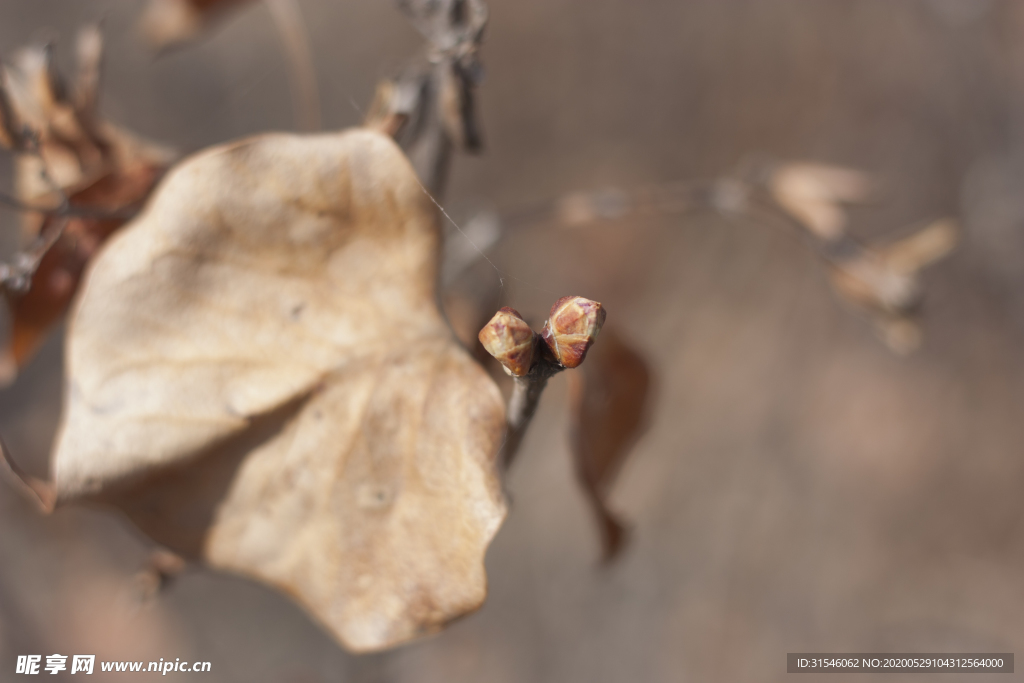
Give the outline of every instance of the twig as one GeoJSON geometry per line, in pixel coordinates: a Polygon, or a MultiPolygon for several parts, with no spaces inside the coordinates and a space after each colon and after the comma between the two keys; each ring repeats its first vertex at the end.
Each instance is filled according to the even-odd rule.
{"type": "MultiPolygon", "coordinates": [[[[475,88],[483,78],[478,53],[489,14],[483,0],[397,0],[399,7],[427,40],[426,54],[397,79],[380,84],[365,122],[395,138],[406,152],[430,197],[437,203],[444,190],[454,148],[476,153],[483,147],[475,107],[475,88]]],[[[510,308],[501,309],[479,334],[485,349],[499,360],[514,379],[513,391],[508,404],[506,438],[499,457],[504,468],[510,467],[549,378],[567,368],[579,366],[604,323],[604,311],[600,304],[580,297],[564,297],[555,304],[541,334],[533,332],[518,313],[510,308]]]]}
{"type": "Polygon", "coordinates": [[[501,450],[500,459],[503,468],[507,470],[511,466],[523,438],[539,404],[540,398],[550,378],[566,368],[544,357],[526,376],[513,377],[514,382],[506,413],[507,427],[506,437],[501,450]]]}
{"type": "Polygon", "coordinates": [[[457,148],[469,152],[477,152],[483,147],[476,114],[474,92],[482,77],[482,69],[477,55],[489,13],[483,0],[397,0],[398,6],[427,40],[425,52],[394,81],[382,84],[367,122],[393,135],[406,152],[424,186],[433,197],[440,198],[444,193],[453,150],[457,148]]]}
{"type": "MultiPolygon", "coordinates": [[[[407,153],[423,185],[436,204],[443,193],[454,148],[476,153],[483,147],[475,107],[475,88],[483,78],[478,53],[489,14],[483,0],[397,0],[399,7],[428,41],[425,57],[412,64],[398,79],[380,84],[365,123],[395,138],[407,153]]],[[[579,297],[563,297],[555,305],[541,335],[533,332],[514,309],[502,309],[479,333],[485,349],[500,361],[515,381],[507,409],[507,432],[500,456],[503,467],[510,467],[549,378],[568,367],[577,367],[605,321],[602,305],[579,297]]],[[[674,198],[660,198],[664,203],[674,198]]]]}
{"type": "MultiPolygon", "coordinates": [[[[758,164],[743,163],[734,174],[709,181],[679,181],[627,190],[612,188],[574,193],[505,213],[504,225],[513,227],[534,223],[556,223],[570,228],[602,220],[619,220],[629,217],[677,214],[710,210],[759,223],[795,229],[815,256],[827,267],[835,288],[844,299],[869,312],[876,324],[910,319],[923,297],[916,271],[946,254],[956,242],[956,228],[952,221],[938,221],[915,235],[887,247],[864,245],[844,230],[845,212],[841,204],[864,200],[867,196],[866,176],[856,171],[808,163],[784,164],[761,160],[758,164]],[[776,179],[783,173],[805,196],[787,196],[776,179]],[[892,256],[894,248],[904,255],[918,253],[908,258],[892,256]]],[[[889,346],[901,353],[911,349],[904,343],[894,343],[883,333],[889,346]]]]}
{"type": "Polygon", "coordinates": [[[290,72],[295,100],[296,115],[300,129],[309,132],[321,129],[321,108],[315,67],[309,40],[301,12],[295,0],[266,0],[266,4],[271,14],[283,45],[290,72]]]}

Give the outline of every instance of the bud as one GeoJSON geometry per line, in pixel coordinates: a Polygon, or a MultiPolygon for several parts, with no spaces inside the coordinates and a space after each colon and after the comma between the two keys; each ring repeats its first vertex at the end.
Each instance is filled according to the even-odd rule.
{"type": "Polygon", "coordinates": [[[581,297],[570,296],[559,299],[552,308],[549,318],[542,329],[541,336],[553,355],[562,366],[574,369],[582,363],[588,350],[596,338],[605,320],[606,313],[601,304],[581,297]]]}
{"type": "Polygon", "coordinates": [[[535,352],[535,333],[516,310],[503,306],[480,331],[478,337],[485,350],[501,363],[511,375],[520,376],[527,375],[533,364],[535,352]]]}

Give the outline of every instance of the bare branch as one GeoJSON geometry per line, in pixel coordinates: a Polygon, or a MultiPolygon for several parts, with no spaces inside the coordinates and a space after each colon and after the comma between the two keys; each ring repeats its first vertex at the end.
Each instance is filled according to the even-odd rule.
{"type": "Polygon", "coordinates": [[[571,228],[598,221],[686,213],[710,210],[751,221],[797,230],[811,250],[826,265],[833,288],[845,300],[867,316],[889,348],[902,355],[915,349],[921,338],[916,317],[924,295],[919,280],[919,270],[945,256],[955,247],[959,231],[953,220],[940,220],[891,245],[864,245],[846,231],[846,212],[842,204],[862,202],[872,197],[874,189],[867,175],[850,169],[807,162],[775,163],[761,160],[755,163],[743,163],[734,174],[708,181],[678,181],[626,190],[615,188],[571,193],[559,198],[508,212],[503,221],[507,227],[549,222],[571,228]]]}
{"type": "Polygon", "coordinates": [[[394,82],[379,90],[368,124],[390,131],[406,152],[424,185],[433,196],[440,197],[444,192],[453,148],[476,153],[483,147],[476,113],[474,91],[482,80],[483,71],[477,55],[488,16],[486,5],[480,0],[398,0],[399,7],[427,40],[425,52],[406,69],[394,82]]]}
{"type": "Polygon", "coordinates": [[[507,470],[511,465],[517,453],[522,440],[539,404],[540,398],[550,378],[565,368],[547,358],[542,358],[526,376],[514,377],[513,391],[508,403],[507,414],[508,427],[505,440],[500,455],[502,467],[507,470]]]}

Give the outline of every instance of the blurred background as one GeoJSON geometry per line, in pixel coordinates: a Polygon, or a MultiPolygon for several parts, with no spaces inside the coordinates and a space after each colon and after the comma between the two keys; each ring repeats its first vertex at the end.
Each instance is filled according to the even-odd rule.
{"type": "MultiPolygon", "coordinates": [[[[631,542],[615,564],[601,566],[599,539],[572,472],[566,376],[553,379],[508,482],[513,508],[486,559],[491,593],[483,609],[430,639],[380,655],[349,656],[285,597],[251,582],[197,569],[185,573],[155,604],[137,605],[129,589],[151,546],[112,512],[69,508],[45,518],[6,486],[0,488],[0,679],[13,681],[16,654],[95,653],[100,660],[211,660],[213,673],[169,676],[248,682],[765,681],[784,680],[787,652],[1024,652],[1024,355],[1024,3],[1007,0],[490,0],[491,17],[482,54],[488,75],[478,94],[486,148],[481,157],[457,157],[444,203],[457,218],[484,204],[503,213],[579,190],[717,177],[751,154],[843,164],[873,173],[883,189],[879,202],[852,212],[851,232],[866,242],[943,215],[957,216],[966,230],[958,251],[925,273],[924,344],[908,358],[891,354],[866,323],[831,292],[821,262],[792,231],[709,213],[602,221],[576,227],[518,224],[488,254],[505,275],[489,272],[502,301],[538,321],[561,294],[580,294],[604,302],[621,335],[649,360],[654,384],[649,426],[615,485],[610,505],[632,524],[631,542]]],[[[144,3],[136,0],[0,0],[0,57],[33,40],[57,39],[58,62],[69,65],[77,26],[102,17],[108,45],[101,108],[109,119],[186,152],[256,132],[295,128],[286,64],[269,12],[259,3],[238,12],[196,45],[154,59],[134,29],[144,3]]],[[[423,41],[390,1],[300,0],[314,53],[326,129],[359,124],[378,80],[401,70],[423,41]]],[[[43,478],[59,416],[63,367],[58,333],[0,399],[0,434],[29,473],[43,478]]],[[[15,247],[17,214],[6,212],[1,223],[6,254],[15,247]]],[[[4,163],[0,179],[9,188],[12,171],[4,163]]]]}

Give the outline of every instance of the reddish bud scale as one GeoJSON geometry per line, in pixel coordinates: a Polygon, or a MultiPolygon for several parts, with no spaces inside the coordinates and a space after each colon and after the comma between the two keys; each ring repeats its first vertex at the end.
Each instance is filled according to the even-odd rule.
{"type": "Polygon", "coordinates": [[[566,368],[574,368],[580,365],[597,336],[605,320],[606,313],[601,304],[582,297],[568,296],[560,299],[555,303],[541,333],[542,338],[557,361],[566,368]]]}
{"type": "Polygon", "coordinates": [[[485,350],[501,363],[511,375],[524,376],[531,370],[535,355],[535,333],[516,310],[508,307],[502,307],[481,330],[478,337],[485,350]]]}

